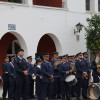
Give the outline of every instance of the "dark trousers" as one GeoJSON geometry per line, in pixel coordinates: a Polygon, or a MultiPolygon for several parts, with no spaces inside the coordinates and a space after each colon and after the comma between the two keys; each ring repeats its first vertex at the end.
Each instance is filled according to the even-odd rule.
{"type": "Polygon", "coordinates": [[[61,89],[60,82],[60,78],[59,77],[55,77],[54,79],[53,86],[53,94],[54,98],[55,96],[59,97],[61,94],[61,89]]]}
{"type": "Polygon", "coordinates": [[[76,96],[76,84],[70,87],[70,95],[72,96],[76,96]]]}
{"type": "Polygon", "coordinates": [[[14,98],[15,96],[15,78],[13,77],[9,77],[9,89],[8,100],[16,99],[14,98]]]}
{"type": "Polygon", "coordinates": [[[81,88],[82,84],[82,78],[77,78],[76,91],[76,98],[79,99],[80,97],[81,88]]]}
{"type": "Polygon", "coordinates": [[[61,90],[62,100],[71,100],[70,97],[70,93],[69,95],[70,90],[68,85],[67,85],[65,81],[62,81],[60,82],[61,86],[61,90]]]}
{"type": "Polygon", "coordinates": [[[9,87],[9,77],[7,76],[3,76],[3,95],[2,93],[3,98],[7,98],[6,97],[9,87]]]}
{"type": "Polygon", "coordinates": [[[89,80],[87,79],[82,79],[82,95],[84,99],[87,98],[87,94],[88,84],[89,80]]]}
{"type": "Polygon", "coordinates": [[[36,81],[36,92],[38,100],[41,100],[42,98],[42,90],[43,92],[42,87],[42,82],[40,81],[36,81]]]}
{"type": "Polygon", "coordinates": [[[98,76],[93,76],[94,83],[99,83],[99,79],[98,76]]]}
{"type": "Polygon", "coordinates": [[[15,96],[15,100],[20,100],[21,95],[22,96],[22,100],[28,100],[28,78],[23,76],[17,76],[16,79],[16,83],[15,96]]]}
{"type": "Polygon", "coordinates": [[[28,78],[28,97],[30,98],[34,96],[34,80],[32,78],[28,78]]]}
{"type": "Polygon", "coordinates": [[[53,88],[53,83],[42,83],[42,99],[40,100],[47,100],[45,99],[46,95],[47,92],[48,100],[52,100],[53,96],[53,92],[52,88],[53,90],[52,86],[53,88]]]}
{"type": "Polygon", "coordinates": [[[76,96],[78,100],[80,97],[81,89],[82,87],[82,95],[84,99],[87,98],[87,94],[88,84],[88,79],[77,78],[76,91],[76,96]]]}

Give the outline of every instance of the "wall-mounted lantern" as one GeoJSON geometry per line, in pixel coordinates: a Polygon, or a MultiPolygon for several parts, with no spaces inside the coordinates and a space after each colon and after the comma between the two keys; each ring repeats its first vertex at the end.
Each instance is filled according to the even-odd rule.
{"type": "Polygon", "coordinates": [[[76,26],[75,24],[77,31],[74,29],[74,34],[79,32],[80,34],[81,29],[82,31],[83,25],[79,22],[76,26]]]}

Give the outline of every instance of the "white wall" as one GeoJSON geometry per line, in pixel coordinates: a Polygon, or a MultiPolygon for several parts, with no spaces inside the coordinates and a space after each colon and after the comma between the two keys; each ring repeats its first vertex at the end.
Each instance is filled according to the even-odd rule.
{"type": "Polygon", "coordinates": [[[85,0],[67,0],[67,5],[69,10],[72,11],[81,12],[85,12],[85,0]]]}
{"type": "MultiPolygon", "coordinates": [[[[86,51],[86,46],[84,36],[85,32],[84,29],[80,32],[80,39],[78,42],[76,39],[76,35],[74,35],[74,33],[75,25],[79,22],[86,26],[87,25],[86,20],[86,18],[90,16],[90,13],[86,13],[85,10],[85,0],[67,0],[68,2],[68,4],[67,5],[69,10],[65,9],[59,9],[47,7],[32,6],[20,5],[16,4],[0,3],[0,37],[2,37],[5,33],[9,31],[8,28],[8,24],[16,24],[16,32],[20,34],[23,39],[26,44],[27,49],[27,53],[25,56],[31,55],[34,57],[37,50],[37,46],[40,39],[44,34],[51,33],[59,40],[59,46],[57,42],[57,50],[60,51],[60,54],[75,54],[81,51],[83,52],[86,51]],[[79,4],[77,3],[78,1],[79,3],[79,4]]],[[[22,42],[21,42],[21,43],[25,44],[22,42]]],[[[30,1],[29,3],[31,4],[30,1]]]]}

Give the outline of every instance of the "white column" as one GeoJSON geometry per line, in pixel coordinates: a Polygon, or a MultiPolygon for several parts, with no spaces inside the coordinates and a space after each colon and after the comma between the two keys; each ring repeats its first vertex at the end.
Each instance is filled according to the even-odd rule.
{"type": "Polygon", "coordinates": [[[98,0],[94,0],[95,2],[95,11],[98,12],[98,0]]]}
{"type": "Polygon", "coordinates": [[[93,12],[98,12],[98,0],[90,0],[90,10],[93,12]]]}
{"type": "Polygon", "coordinates": [[[95,0],[90,0],[90,10],[91,12],[95,12],[95,0]]]}
{"type": "Polygon", "coordinates": [[[33,0],[27,0],[27,4],[29,5],[33,5],[33,0]]]}

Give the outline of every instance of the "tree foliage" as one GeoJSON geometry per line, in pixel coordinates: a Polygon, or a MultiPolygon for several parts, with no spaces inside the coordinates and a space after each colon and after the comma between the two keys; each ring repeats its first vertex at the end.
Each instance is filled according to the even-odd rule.
{"type": "Polygon", "coordinates": [[[94,52],[100,51],[100,16],[95,14],[96,15],[92,15],[91,18],[87,18],[87,21],[88,25],[89,26],[85,27],[86,32],[85,37],[86,35],[86,44],[88,49],[94,52]]]}

